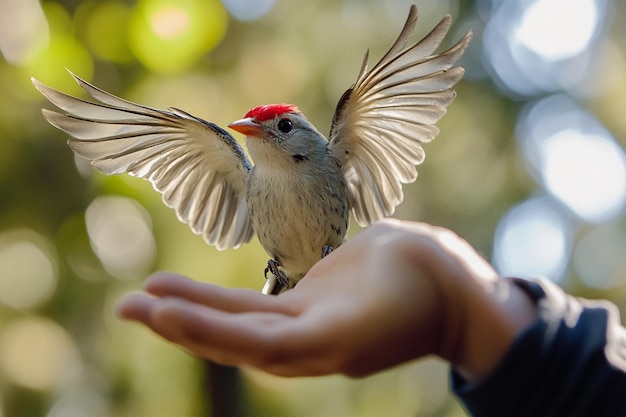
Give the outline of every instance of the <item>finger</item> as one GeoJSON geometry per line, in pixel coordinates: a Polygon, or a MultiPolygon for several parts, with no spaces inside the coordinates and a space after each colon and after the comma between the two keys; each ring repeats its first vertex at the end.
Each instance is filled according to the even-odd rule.
{"type": "Polygon", "coordinates": [[[149,297],[141,294],[131,294],[122,298],[118,303],[116,312],[120,318],[142,322],[160,335],[171,341],[189,348],[195,344],[207,344],[221,341],[225,343],[215,343],[216,346],[223,346],[227,348],[238,345],[244,345],[253,346],[259,344],[262,332],[257,331],[270,321],[274,321],[272,313],[264,313],[264,316],[250,321],[242,326],[237,326],[237,316],[191,303],[189,301],[172,297],[162,298],[149,297]]]}
{"type": "Polygon", "coordinates": [[[150,321],[152,329],[164,338],[185,348],[195,355],[228,365],[249,365],[279,375],[287,376],[304,375],[317,375],[326,373],[323,356],[319,354],[318,340],[312,331],[300,320],[291,316],[272,312],[258,312],[233,314],[190,303],[183,299],[162,299],[153,310],[150,321]]]}
{"type": "Polygon", "coordinates": [[[140,294],[130,294],[123,297],[118,302],[116,306],[116,314],[119,318],[147,323],[150,321],[151,312],[157,302],[157,299],[140,294]]]}
{"type": "Polygon", "coordinates": [[[234,313],[250,311],[256,311],[277,312],[287,314],[297,314],[298,312],[293,303],[286,302],[282,298],[264,295],[256,291],[247,289],[231,289],[207,283],[198,282],[183,276],[167,273],[156,273],[148,278],[144,286],[146,291],[158,297],[177,297],[222,311],[234,313]]]}

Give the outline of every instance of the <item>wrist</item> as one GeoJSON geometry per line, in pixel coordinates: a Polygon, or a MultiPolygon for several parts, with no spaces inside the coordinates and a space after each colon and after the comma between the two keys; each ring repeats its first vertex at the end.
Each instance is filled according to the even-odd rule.
{"type": "Polygon", "coordinates": [[[474,293],[466,297],[465,312],[462,316],[461,332],[457,340],[456,355],[451,359],[451,363],[464,378],[471,382],[475,382],[489,375],[500,363],[511,347],[516,337],[536,319],[536,305],[524,291],[512,282],[503,279],[499,279],[491,284],[480,283],[473,289],[474,293]]]}

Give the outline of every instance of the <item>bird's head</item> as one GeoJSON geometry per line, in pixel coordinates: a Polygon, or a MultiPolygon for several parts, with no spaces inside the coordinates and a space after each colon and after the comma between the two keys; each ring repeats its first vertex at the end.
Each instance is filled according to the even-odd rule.
{"type": "Polygon", "coordinates": [[[306,118],[295,105],[288,104],[259,105],[247,112],[244,118],[231,123],[228,126],[252,139],[247,141],[248,148],[253,159],[258,163],[266,159],[275,163],[279,155],[297,162],[306,160],[318,152],[326,150],[327,141],[324,137],[306,118]]]}

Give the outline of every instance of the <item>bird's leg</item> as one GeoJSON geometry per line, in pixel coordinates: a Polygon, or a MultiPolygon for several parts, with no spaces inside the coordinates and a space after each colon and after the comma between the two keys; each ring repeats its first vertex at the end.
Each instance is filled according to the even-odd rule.
{"type": "Polygon", "coordinates": [[[328,255],[333,252],[334,248],[332,246],[328,245],[324,245],[322,249],[322,258],[326,257],[328,255]]]}
{"type": "Polygon", "coordinates": [[[270,272],[273,274],[281,285],[289,290],[289,281],[283,272],[279,269],[280,263],[274,259],[269,259],[267,265],[264,271],[265,276],[267,280],[267,273],[270,272]]]}

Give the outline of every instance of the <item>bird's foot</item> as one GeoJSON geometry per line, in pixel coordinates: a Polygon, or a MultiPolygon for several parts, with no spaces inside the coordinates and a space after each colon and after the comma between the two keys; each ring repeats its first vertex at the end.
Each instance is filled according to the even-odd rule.
{"type": "Polygon", "coordinates": [[[332,246],[328,245],[324,245],[322,249],[322,258],[326,257],[328,255],[333,252],[334,248],[332,246]]]}
{"type": "Polygon", "coordinates": [[[265,277],[267,280],[267,273],[270,272],[274,275],[279,283],[284,287],[288,289],[290,288],[289,281],[283,272],[279,269],[280,263],[274,259],[269,259],[267,265],[264,271],[265,277]]]}

